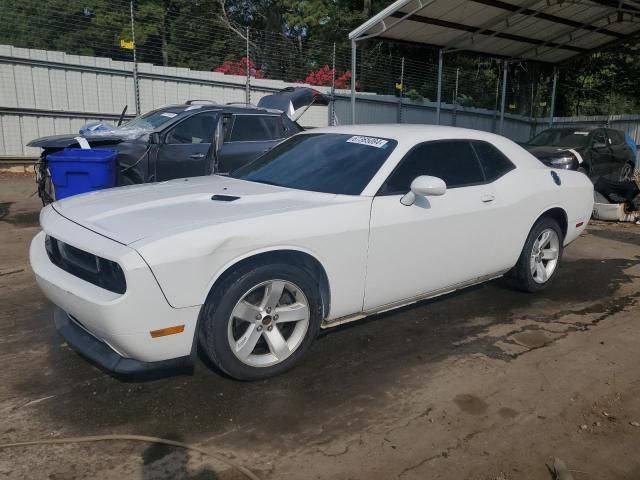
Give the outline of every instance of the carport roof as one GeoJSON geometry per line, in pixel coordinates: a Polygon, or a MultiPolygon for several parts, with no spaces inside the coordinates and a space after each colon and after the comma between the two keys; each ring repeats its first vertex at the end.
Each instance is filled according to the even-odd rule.
{"type": "Polygon", "coordinates": [[[448,51],[471,51],[504,58],[538,61],[557,64],[577,56],[607,47],[640,34],[640,0],[402,0],[398,0],[351,32],[348,38],[355,40],[376,37],[438,47],[448,51]]]}

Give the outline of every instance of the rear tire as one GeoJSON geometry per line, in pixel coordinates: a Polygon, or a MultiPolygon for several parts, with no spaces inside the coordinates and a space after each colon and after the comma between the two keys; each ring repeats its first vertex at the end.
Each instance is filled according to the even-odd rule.
{"type": "Polygon", "coordinates": [[[211,293],[202,310],[199,331],[200,346],[214,365],[228,375],[239,380],[260,380],[278,375],[293,367],[306,352],[317,335],[322,317],[322,305],[316,282],[307,271],[294,265],[281,264],[246,266],[234,271],[224,279],[222,284],[211,293]]]}
{"type": "Polygon", "coordinates": [[[512,273],[517,287],[528,292],[535,292],[547,288],[553,280],[563,254],[563,237],[561,228],[555,220],[549,217],[541,217],[534,225],[529,234],[517,263],[512,273]]]}

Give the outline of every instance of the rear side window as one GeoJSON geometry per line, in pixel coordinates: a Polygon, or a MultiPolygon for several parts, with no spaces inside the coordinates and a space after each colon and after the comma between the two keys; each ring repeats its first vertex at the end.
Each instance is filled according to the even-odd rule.
{"type": "Polygon", "coordinates": [[[283,138],[284,134],[284,129],[280,118],[276,116],[254,115],[236,115],[233,124],[232,131],[230,137],[230,142],[255,141],[268,141],[283,138]]]}
{"type": "Polygon", "coordinates": [[[489,143],[480,141],[474,141],[472,144],[484,171],[486,182],[493,182],[515,168],[512,162],[500,151],[496,147],[489,143]]]}
{"type": "Polygon", "coordinates": [[[453,188],[484,183],[484,176],[474,150],[468,141],[439,141],[421,144],[410,151],[392,173],[381,189],[380,194],[385,195],[403,194],[409,191],[411,182],[417,177],[423,175],[428,175],[440,178],[445,181],[447,188],[453,188]]]}

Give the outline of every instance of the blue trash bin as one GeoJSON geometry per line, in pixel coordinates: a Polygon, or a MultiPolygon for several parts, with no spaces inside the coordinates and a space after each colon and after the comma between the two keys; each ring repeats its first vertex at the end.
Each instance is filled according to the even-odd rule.
{"type": "Polygon", "coordinates": [[[113,149],[93,149],[65,148],[64,150],[50,154],[47,157],[56,200],[83,193],[116,186],[116,167],[117,151],[113,149]]]}

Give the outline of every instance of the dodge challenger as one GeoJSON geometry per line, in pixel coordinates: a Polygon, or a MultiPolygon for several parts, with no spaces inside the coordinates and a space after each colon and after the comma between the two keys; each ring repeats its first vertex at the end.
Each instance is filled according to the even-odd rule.
{"type": "Polygon", "coordinates": [[[420,125],[362,125],[318,129],[294,135],[259,158],[228,175],[186,178],[93,192],[56,202],[41,210],[41,230],[31,242],[30,260],[41,290],[56,305],[53,322],[71,347],[101,368],[123,375],[189,365],[199,349],[223,372],[240,380],[256,380],[282,373],[298,362],[321,330],[509,274],[519,288],[531,292],[542,291],[554,280],[565,246],[576,239],[586,226],[593,207],[593,187],[586,175],[573,171],[549,168],[511,140],[489,133],[457,128],[420,125]]]}

